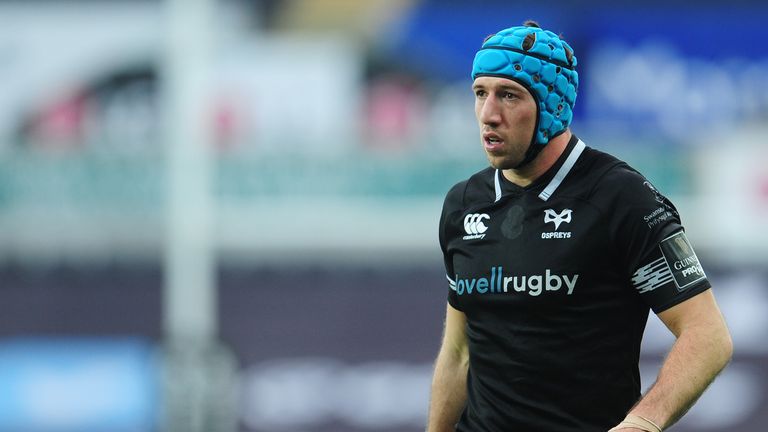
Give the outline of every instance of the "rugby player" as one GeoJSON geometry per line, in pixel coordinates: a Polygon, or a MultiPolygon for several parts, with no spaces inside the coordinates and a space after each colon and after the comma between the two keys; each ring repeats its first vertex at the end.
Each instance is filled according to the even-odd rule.
{"type": "Polygon", "coordinates": [[[577,59],[571,47],[558,35],[530,22],[488,36],[474,58],[472,76],[480,141],[491,165],[454,186],[446,195],[438,231],[449,285],[444,335],[434,369],[427,431],[558,432],[604,432],[608,430],[659,432],[673,424],[686,412],[729,361],[733,351],[730,335],[712,292],[711,285],[685,233],[677,208],[641,174],[615,157],[589,147],[569,129],[578,88],[577,59]],[[650,389],[642,396],[638,363],[641,340],[651,309],[677,338],[650,389]]]}

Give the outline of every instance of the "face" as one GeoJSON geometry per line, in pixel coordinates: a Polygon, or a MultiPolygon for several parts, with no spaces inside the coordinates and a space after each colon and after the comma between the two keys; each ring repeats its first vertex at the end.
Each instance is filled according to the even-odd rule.
{"type": "Polygon", "coordinates": [[[498,169],[510,169],[518,165],[524,158],[526,152],[532,140],[537,116],[537,109],[534,97],[520,84],[512,80],[504,78],[482,76],[474,80],[473,87],[475,98],[475,112],[479,125],[481,136],[481,141],[491,166],[498,169]]]}

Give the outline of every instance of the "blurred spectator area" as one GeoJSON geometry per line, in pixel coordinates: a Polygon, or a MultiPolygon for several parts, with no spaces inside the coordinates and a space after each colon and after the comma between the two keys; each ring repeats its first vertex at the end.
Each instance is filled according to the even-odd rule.
{"type": "MultiPolygon", "coordinates": [[[[283,256],[270,251],[352,255],[379,250],[397,257],[435,252],[434,228],[443,195],[452,184],[486,165],[477,140],[468,75],[474,50],[487,33],[530,17],[561,32],[577,50],[582,85],[575,111],[574,131],[591,146],[615,153],[646,174],[653,183],[679,205],[695,245],[706,254],[727,251],[723,260],[759,262],[767,252],[768,175],[764,167],[768,91],[761,81],[768,71],[768,48],[762,44],[734,44],[711,30],[723,21],[738,22],[743,40],[760,40],[766,7],[721,7],[708,1],[694,8],[674,1],[661,11],[654,2],[642,7],[592,1],[586,3],[546,2],[514,9],[499,1],[480,7],[471,2],[299,0],[258,2],[222,1],[217,9],[210,106],[216,152],[217,245],[221,252],[233,256],[283,256]],[[346,235],[315,236],[329,226],[343,226],[346,235]],[[672,15],[675,25],[654,24],[672,15]]],[[[108,256],[158,254],[163,204],[165,153],[162,120],[163,13],[160,1],[120,2],[0,2],[0,233],[0,256],[108,256]]]]}

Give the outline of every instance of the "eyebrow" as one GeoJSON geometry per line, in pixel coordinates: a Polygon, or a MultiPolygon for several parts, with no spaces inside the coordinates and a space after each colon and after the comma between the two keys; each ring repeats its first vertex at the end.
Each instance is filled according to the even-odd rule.
{"type": "Polygon", "coordinates": [[[505,85],[507,84],[496,86],[491,86],[490,90],[488,86],[481,84],[474,84],[472,87],[473,90],[483,89],[489,91],[508,91],[518,93],[522,92],[522,89],[511,85],[505,85]]]}
{"type": "Polygon", "coordinates": [[[507,91],[519,92],[523,90],[518,87],[517,87],[510,85],[500,85],[499,87],[498,85],[498,90],[507,91]]]}

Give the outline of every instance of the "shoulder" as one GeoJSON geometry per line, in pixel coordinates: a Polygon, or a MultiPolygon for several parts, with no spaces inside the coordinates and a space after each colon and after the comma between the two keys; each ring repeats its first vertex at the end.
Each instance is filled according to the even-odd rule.
{"type": "Polygon", "coordinates": [[[612,155],[587,146],[579,160],[576,169],[580,172],[581,176],[586,178],[596,185],[604,181],[606,176],[608,176],[627,171],[635,171],[623,161],[612,155]]]}
{"type": "Polygon", "coordinates": [[[584,157],[580,169],[588,180],[587,196],[590,201],[622,197],[626,199],[635,198],[641,199],[646,197],[655,199],[660,197],[660,192],[637,170],[622,160],[612,155],[589,147],[584,153],[584,157]]]}
{"type": "Polygon", "coordinates": [[[625,162],[611,155],[595,150],[590,150],[590,157],[594,159],[594,165],[590,170],[590,176],[592,180],[586,199],[605,213],[630,215],[633,219],[642,216],[652,216],[658,212],[666,214],[664,209],[677,219],[679,219],[679,215],[673,203],[640,172],[625,162]]]}
{"type": "Polygon", "coordinates": [[[495,169],[488,167],[474,174],[468,178],[455,184],[446,195],[444,205],[444,210],[449,209],[464,208],[473,204],[488,201],[492,202],[495,198],[494,191],[494,181],[495,169]]]}

